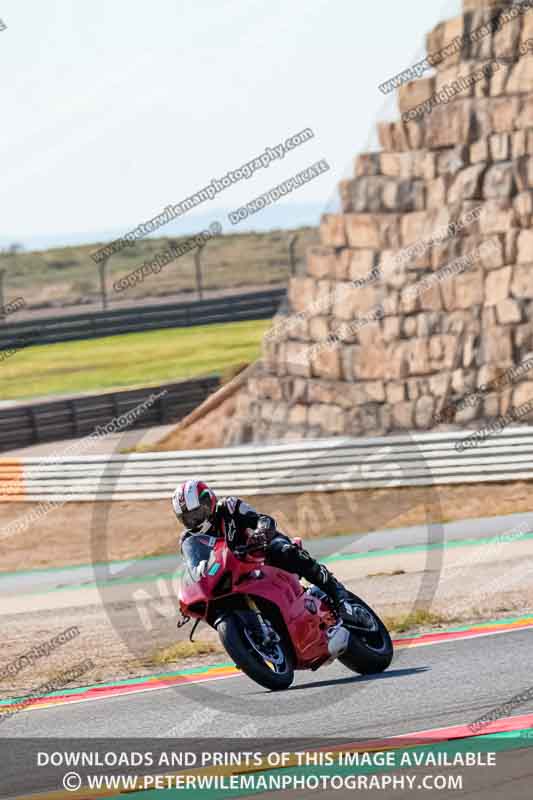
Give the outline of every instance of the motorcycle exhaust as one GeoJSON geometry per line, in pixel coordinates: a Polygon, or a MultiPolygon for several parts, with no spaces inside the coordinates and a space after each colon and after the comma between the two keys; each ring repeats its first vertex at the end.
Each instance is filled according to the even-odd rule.
{"type": "Polygon", "coordinates": [[[328,639],[328,650],[332,661],[345,652],[348,647],[349,642],[350,632],[340,624],[329,629],[327,633],[328,639]]]}

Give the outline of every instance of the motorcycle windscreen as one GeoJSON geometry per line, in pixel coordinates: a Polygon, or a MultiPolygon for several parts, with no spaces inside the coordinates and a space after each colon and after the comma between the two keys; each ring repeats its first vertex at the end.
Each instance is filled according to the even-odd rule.
{"type": "Polygon", "coordinates": [[[183,578],[187,577],[194,582],[197,582],[206,575],[214,556],[214,548],[216,541],[215,537],[204,535],[195,535],[187,538],[182,545],[182,553],[184,560],[186,571],[183,578]]]}

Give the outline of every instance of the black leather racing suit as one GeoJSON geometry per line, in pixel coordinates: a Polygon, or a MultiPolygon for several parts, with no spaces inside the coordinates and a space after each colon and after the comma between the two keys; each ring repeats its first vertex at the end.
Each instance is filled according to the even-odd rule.
{"type": "MultiPolygon", "coordinates": [[[[337,606],[345,597],[346,591],[325,566],[313,559],[308,552],[295,545],[287,536],[277,530],[275,520],[270,516],[261,514],[239,498],[232,496],[221,499],[216,506],[213,527],[207,535],[225,537],[229,547],[233,550],[239,547],[247,545],[250,534],[258,530],[264,533],[268,542],[266,550],[266,563],[297,575],[323,590],[337,606]]],[[[182,542],[192,534],[185,532],[182,542]]]]}

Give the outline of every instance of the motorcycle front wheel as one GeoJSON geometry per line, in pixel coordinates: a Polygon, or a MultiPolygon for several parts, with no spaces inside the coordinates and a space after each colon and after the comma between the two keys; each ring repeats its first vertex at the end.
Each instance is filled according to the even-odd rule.
{"type": "Polygon", "coordinates": [[[294,669],[291,655],[287,650],[282,640],[267,648],[263,647],[255,638],[252,630],[247,627],[246,622],[236,614],[231,614],[219,622],[217,629],[221,643],[238,668],[258,684],[272,691],[286,690],[292,684],[294,677],[294,669]]]}
{"type": "Polygon", "coordinates": [[[356,602],[368,611],[374,621],[374,630],[368,632],[361,630],[354,630],[350,631],[349,643],[346,651],[338,657],[339,661],[349,669],[362,675],[374,674],[382,672],[388,668],[394,656],[393,644],[387,628],[371,607],[358,597],[352,594],[351,599],[356,602]]]}

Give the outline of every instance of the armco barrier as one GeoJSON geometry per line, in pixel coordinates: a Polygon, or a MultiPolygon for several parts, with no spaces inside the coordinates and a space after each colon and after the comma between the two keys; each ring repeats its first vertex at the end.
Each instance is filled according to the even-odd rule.
{"type": "Polygon", "coordinates": [[[52,461],[46,458],[0,459],[0,501],[41,501],[150,500],[168,498],[179,482],[192,475],[202,476],[219,494],[232,493],[244,495],[274,494],[404,486],[419,486],[533,479],[533,427],[507,429],[470,451],[458,452],[455,446],[467,433],[431,433],[408,436],[403,435],[364,439],[336,438],[261,446],[249,446],[224,449],[103,456],[58,457],[52,461]]]}
{"type": "Polygon", "coordinates": [[[99,426],[103,427],[112,420],[142,404],[153,394],[165,393],[146,409],[129,428],[141,428],[178,421],[187,415],[219,387],[219,380],[216,376],[171,383],[160,386],[112,392],[102,394],[16,406],[0,410],[0,452],[40,443],[87,436],[99,426]]]}
{"type": "Polygon", "coordinates": [[[285,288],[259,292],[235,295],[187,303],[163,304],[72,315],[25,320],[0,326],[0,351],[33,345],[48,344],[74,340],[83,340],[121,334],[169,328],[273,318],[286,292],[285,288]]]}

